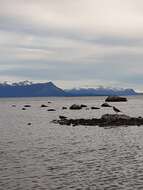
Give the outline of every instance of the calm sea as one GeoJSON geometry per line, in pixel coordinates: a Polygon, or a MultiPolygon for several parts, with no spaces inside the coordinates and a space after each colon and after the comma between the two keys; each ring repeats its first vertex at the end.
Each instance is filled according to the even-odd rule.
{"type": "MultiPolygon", "coordinates": [[[[102,108],[99,110],[84,109],[79,111],[62,110],[63,105],[69,107],[72,103],[85,104],[90,108],[92,106],[100,106],[104,101],[105,97],[78,97],[74,98],[24,98],[0,99],[0,190],[55,190],[59,189],[64,190],[116,190],[120,189],[131,190],[143,190],[143,126],[138,127],[134,126],[127,127],[123,126],[115,128],[103,128],[95,126],[78,126],[74,127],[70,126],[62,126],[51,123],[52,119],[57,119],[59,115],[64,115],[73,118],[86,118],[99,117],[103,114],[108,113],[113,113],[112,108],[102,108]],[[32,106],[26,110],[22,110],[23,105],[28,104],[32,106]],[[41,104],[47,104],[48,108],[40,108],[41,104]],[[47,112],[51,108],[57,109],[55,112],[47,112]],[[27,125],[30,121],[33,125],[27,125]],[[12,107],[13,103],[17,107],[12,107]],[[47,103],[51,100],[51,104],[47,103]]],[[[128,97],[128,102],[120,103],[111,103],[124,112],[122,113],[132,116],[143,116],[143,96],[128,97]]]]}

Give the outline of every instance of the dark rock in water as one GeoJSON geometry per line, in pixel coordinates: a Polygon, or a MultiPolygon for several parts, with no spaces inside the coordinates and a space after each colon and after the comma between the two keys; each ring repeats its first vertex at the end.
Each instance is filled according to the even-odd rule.
{"type": "Polygon", "coordinates": [[[79,105],[83,108],[88,106],[87,105],[83,104],[79,105]]]}
{"type": "Polygon", "coordinates": [[[26,108],[22,108],[22,110],[26,110],[26,108]]]}
{"type": "Polygon", "coordinates": [[[103,107],[113,107],[107,103],[104,103],[100,106],[103,107]]]}
{"type": "Polygon", "coordinates": [[[66,107],[62,107],[63,110],[68,108],[66,107]]]}
{"type": "Polygon", "coordinates": [[[12,105],[12,107],[16,107],[16,105],[12,105]]]}
{"type": "Polygon", "coordinates": [[[62,119],[67,119],[67,117],[63,116],[60,115],[59,118],[62,119]]]}
{"type": "Polygon", "coordinates": [[[33,124],[31,123],[26,124],[29,125],[29,126],[33,124]]]}
{"type": "Polygon", "coordinates": [[[82,106],[81,105],[73,104],[72,107],[71,105],[69,109],[74,110],[78,110],[82,109],[82,106]]]}
{"type": "Polygon", "coordinates": [[[48,104],[53,103],[49,101],[48,104]]]}
{"type": "Polygon", "coordinates": [[[96,126],[104,127],[108,126],[113,127],[122,126],[126,125],[125,126],[137,125],[135,126],[143,125],[143,118],[141,117],[135,118],[137,117],[132,117],[122,114],[123,115],[115,114],[106,114],[101,117],[102,118],[96,119],[98,118],[86,119],[82,119],[84,118],[78,119],[67,119],[64,115],[64,118],[60,118],[60,120],[56,120],[52,121],[55,123],[59,123],[61,125],[74,125],[72,126],[81,125],[96,126]]]}
{"type": "Polygon", "coordinates": [[[127,98],[118,96],[108,96],[105,101],[108,102],[126,102],[127,100],[127,98]]]}
{"type": "Polygon", "coordinates": [[[43,104],[42,103],[41,108],[47,107],[49,106],[43,104]]]}
{"type": "Polygon", "coordinates": [[[57,111],[54,109],[49,109],[46,111],[57,111]]]}
{"type": "Polygon", "coordinates": [[[28,107],[27,108],[32,106],[30,105],[24,105],[24,107],[28,107]]]}
{"type": "Polygon", "coordinates": [[[97,107],[92,106],[91,109],[99,109],[101,108],[97,107]]]}
{"type": "Polygon", "coordinates": [[[121,119],[129,120],[131,117],[124,114],[118,115],[120,114],[104,114],[103,116],[102,114],[101,120],[105,120],[108,121],[106,120],[111,121],[115,121],[121,119]]]}

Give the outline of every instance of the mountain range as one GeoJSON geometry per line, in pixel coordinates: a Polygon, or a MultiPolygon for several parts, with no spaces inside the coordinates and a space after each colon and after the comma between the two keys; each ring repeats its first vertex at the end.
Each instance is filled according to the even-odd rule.
{"type": "Polygon", "coordinates": [[[98,88],[84,88],[76,89],[64,90],[58,87],[53,83],[52,82],[42,83],[33,83],[28,81],[24,81],[22,82],[9,84],[7,83],[0,83],[0,97],[42,97],[55,96],[59,97],[68,96],[99,96],[120,95],[125,95],[123,96],[130,95],[136,95],[139,94],[132,89],[123,89],[105,88],[102,87],[98,88]]]}

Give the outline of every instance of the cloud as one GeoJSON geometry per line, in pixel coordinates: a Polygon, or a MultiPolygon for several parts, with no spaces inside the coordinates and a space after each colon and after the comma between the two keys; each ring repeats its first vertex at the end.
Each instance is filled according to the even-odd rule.
{"type": "Polygon", "coordinates": [[[143,11],[143,4],[142,0],[99,0],[50,0],[14,0],[11,2],[8,0],[0,0],[0,68],[1,80],[9,79],[14,80],[26,79],[44,81],[49,80],[61,81],[61,85],[66,84],[75,84],[75,81],[79,81],[78,84],[88,81],[91,84],[102,84],[107,85],[112,84],[124,86],[131,86],[131,84],[136,87],[142,89],[141,85],[143,65],[143,11]]]}

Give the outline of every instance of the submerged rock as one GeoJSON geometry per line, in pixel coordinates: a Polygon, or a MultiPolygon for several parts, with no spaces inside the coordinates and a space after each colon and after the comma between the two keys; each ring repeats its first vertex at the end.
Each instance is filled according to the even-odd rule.
{"type": "Polygon", "coordinates": [[[46,111],[57,111],[54,109],[49,109],[46,111]]]}
{"type": "Polygon", "coordinates": [[[113,107],[107,103],[104,103],[100,106],[103,107],[113,107]]]}
{"type": "Polygon", "coordinates": [[[24,107],[28,107],[27,108],[32,106],[30,105],[24,105],[24,107]]]}
{"type": "Polygon", "coordinates": [[[99,109],[101,108],[97,107],[92,106],[91,109],[99,109]]]}
{"type": "Polygon", "coordinates": [[[67,119],[67,117],[65,116],[60,115],[59,118],[62,119],[67,119]]]}
{"type": "Polygon", "coordinates": [[[118,96],[108,96],[105,101],[108,102],[126,102],[127,100],[127,98],[118,96]]]}
{"type": "Polygon", "coordinates": [[[78,110],[82,109],[82,106],[81,105],[73,104],[72,107],[71,105],[69,109],[74,110],[78,110]]]}
{"type": "Polygon", "coordinates": [[[66,107],[62,107],[63,110],[68,108],[66,107]]]}
{"type": "Polygon", "coordinates": [[[112,126],[112,127],[114,126],[115,127],[124,125],[128,126],[133,125],[140,126],[138,125],[143,125],[143,118],[141,117],[135,118],[137,117],[131,117],[127,115],[121,114],[122,115],[114,114],[106,114],[101,117],[102,118],[96,119],[98,118],[86,119],[83,118],[79,119],[67,119],[65,116],[60,118],[60,120],[56,120],[52,121],[55,123],[59,123],[61,125],[71,125],[75,126],[78,125],[95,126],[97,125],[101,127],[112,126]]]}
{"type": "Polygon", "coordinates": [[[75,104],[72,105],[72,107],[71,105],[69,109],[74,110],[79,110],[83,108],[86,108],[88,106],[84,104],[79,105],[75,104]]]}
{"type": "Polygon", "coordinates": [[[42,103],[41,108],[48,107],[47,105],[43,104],[42,103]]]}
{"type": "Polygon", "coordinates": [[[118,115],[120,114],[104,114],[103,116],[102,114],[101,120],[105,120],[108,121],[106,120],[110,121],[114,121],[122,119],[129,120],[131,117],[124,114],[118,115]]]}
{"type": "Polygon", "coordinates": [[[83,104],[79,105],[83,108],[88,106],[87,105],[83,104]]]}
{"type": "Polygon", "coordinates": [[[26,110],[26,108],[22,108],[22,110],[26,110]]]}

